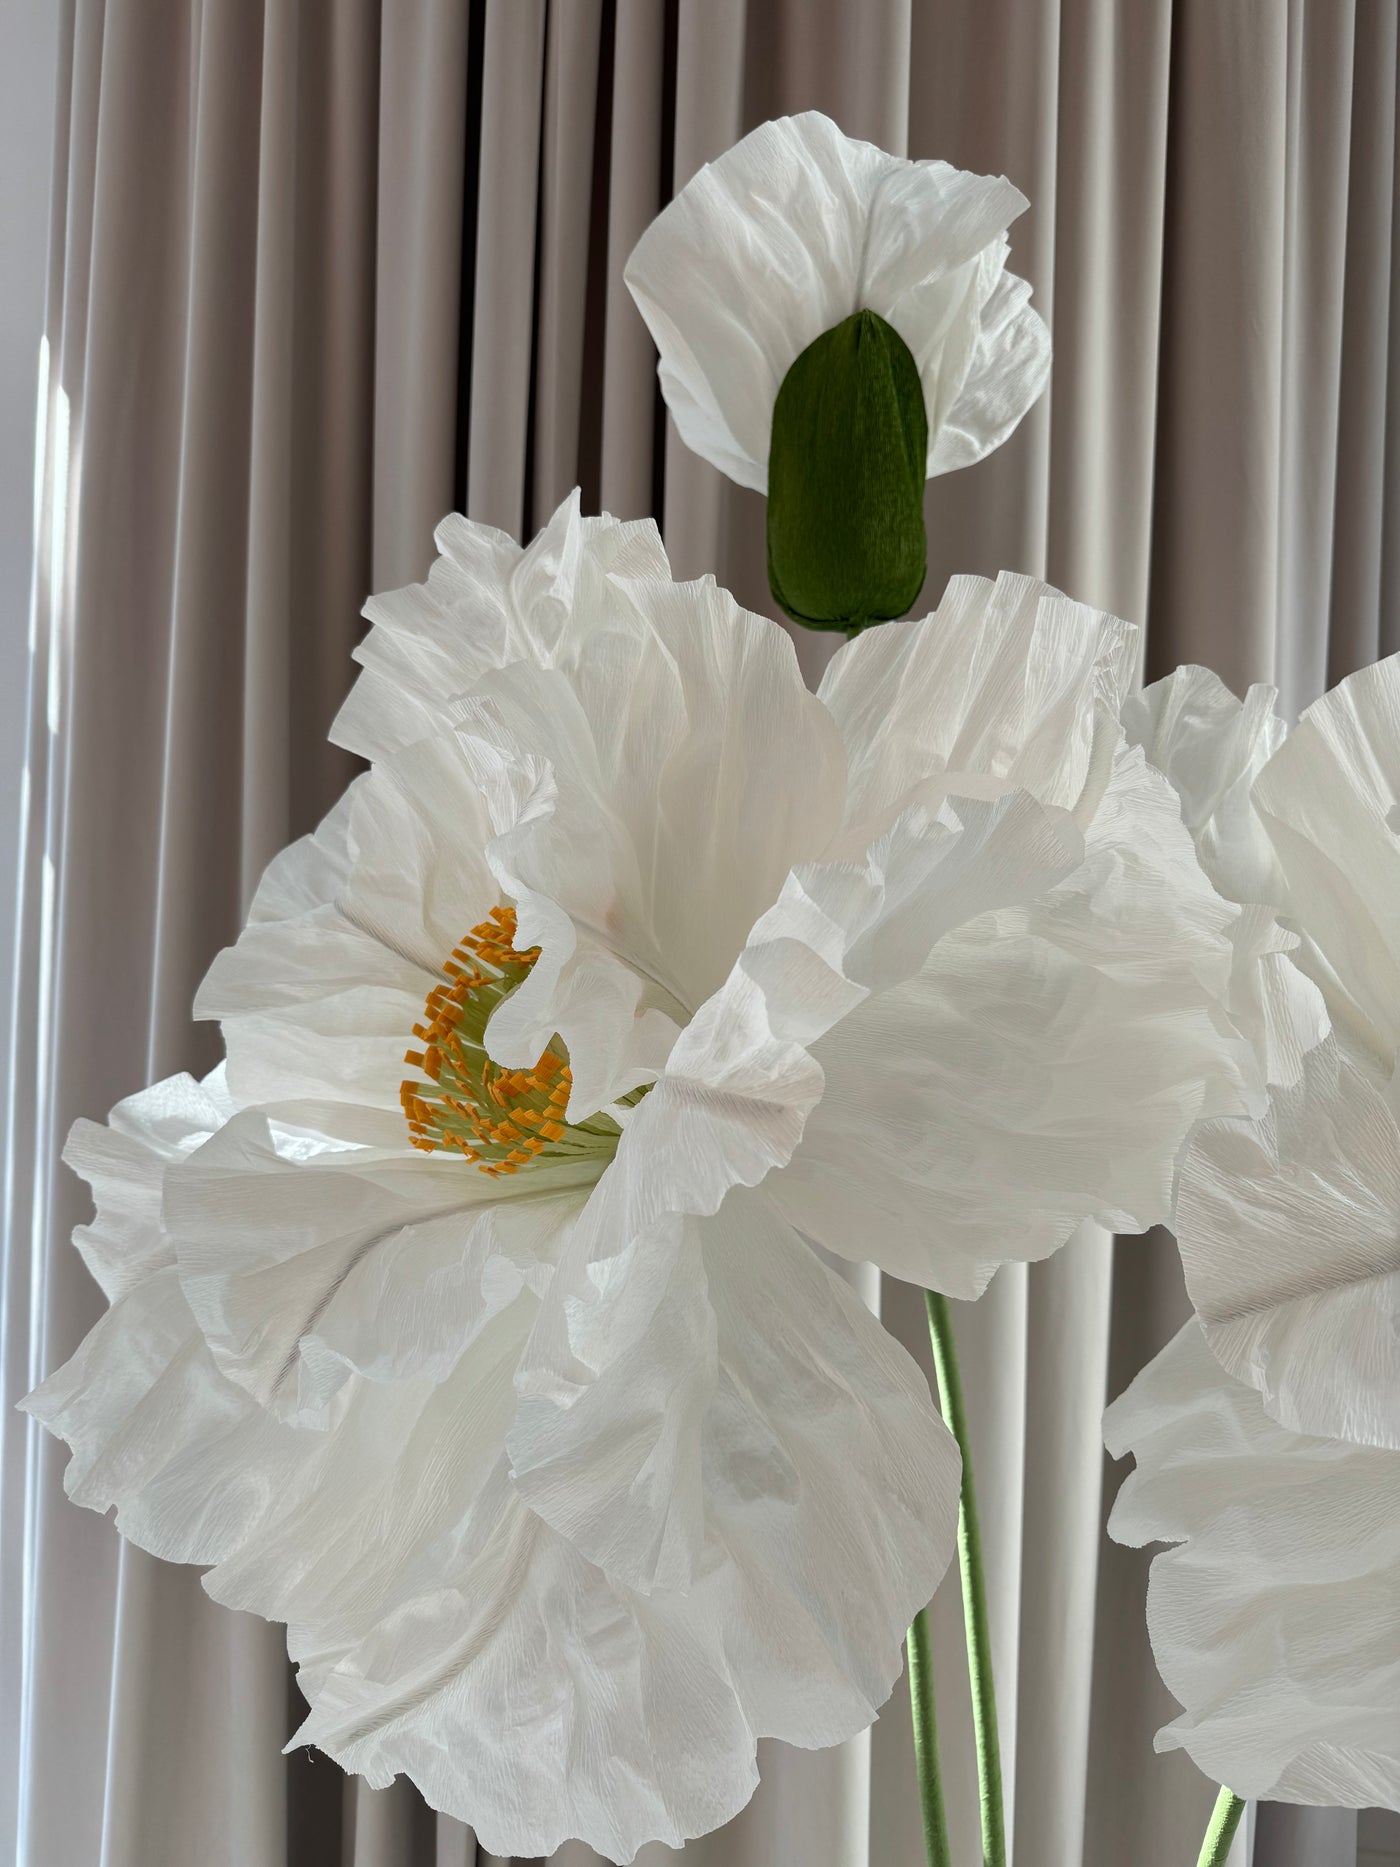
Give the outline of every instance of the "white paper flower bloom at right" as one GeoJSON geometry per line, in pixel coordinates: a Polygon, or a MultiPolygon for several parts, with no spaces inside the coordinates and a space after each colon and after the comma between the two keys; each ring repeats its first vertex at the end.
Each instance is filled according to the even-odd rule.
{"type": "Polygon", "coordinates": [[[927,473],[932,476],[979,461],[1007,438],[1046,386],[1051,358],[1049,334],[1029,303],[1030,285],[1007,271],[1007,227],[1029,204],[1006,178],[973,176],[940,161],[910,162],[848,137],[819,112],[764,123],[691,179],[642,237],[628,262],[625,278],[659,348],[662,391],[686,445],[742,485],[766,491],[770,427],[778,390],[793,361],[819,336],[859,310],[875,311],[899,333],[920,371],[928,419],[927,473]]]}
{"type": "Polygon", "coordinates": [[[1105,1438],[1114,1456],[1135,1455],[1136,1469],[1123,1483],[1109,1520],[1110,1535],[1133,1547],[1166,1541],[1177,1546],[1152,1561],[1147,1608],[1149,1632],[1160,1675],[1184,1711],[1156,1737],[1157,1749],[1184,1748],[1204,1773],[1242,1796],[1305,1804],[1400,1807],[1400,1453],[1292,1433],[1267,1416],[1255,1389],[1222,1370],[1193,1319],[1136,1379],[1105,1415],[1105,1438]]]}
{"type": "Polygon", "coordinates": [[[1270,1083],[1268,1106],[1255,1116],[1203,1122],[1183,1160],[1174,1222],[1190,1292],[1212,1348],[1227,1369],[1259,1389],[1270,1415],[1291,1429],[1400,1449],[1400,875],[1400,659],[1393,656],[1345,680],[1309,710],[1286,740],[1268,689],[1254,688],[1242,704],[1203,669],[1180,669],[1125,710],[1129,728],[1178,788],[1204,864],[1223,894],[1248,905],[1237,929],[1233,1009],[1253,1038],[1270,1083]]]}

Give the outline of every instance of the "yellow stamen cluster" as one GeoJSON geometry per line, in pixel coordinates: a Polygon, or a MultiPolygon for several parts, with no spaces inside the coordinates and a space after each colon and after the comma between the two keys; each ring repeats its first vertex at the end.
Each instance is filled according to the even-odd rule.
{"type": "Polygon", "coordinates": [[[405,1052],[405,1062],[429,1080],[405,1079],[399,1094],[414,1147],[426,1152],[454,1150],[490,1177],[511,1175],[540,1156],[569,1159],[612,1153],[620,1130],[609,1118],[598,1114],[579,1126],[564,1121],[572,1080],[568,1061],[550,1046],[531,1071],[499,1067],[485,1052],[484,1035],[487,1021],[498,1004],[526,978],[540,949],[515,950],[516,918],[513,908],[499,906],[459,942],[442,968],[444,979],[427,996],[424,1021],[412,1027],[423,1048],[405,1052]]]}

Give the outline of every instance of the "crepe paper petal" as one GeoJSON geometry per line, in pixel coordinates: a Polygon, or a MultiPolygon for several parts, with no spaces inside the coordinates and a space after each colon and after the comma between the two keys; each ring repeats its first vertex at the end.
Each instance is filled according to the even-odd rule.
{"type": "Polygon", "coordinates": [[[1044,897],[973,920],[936,946],[918,975],[861,1008],[812,1047],[827,1085],[798,1152],[774,1183],[773,1195],[794,1225],[841,1255],[873,1258],[889,1273],[963,1299],[980,1295],[1000,1262],[1039,1260],[1061,1247],[1090,1215],[1115,1230],[1137,1231],[1169,1215],[1178,1150],[1195,1121],[1212,1107],[1238,1108],[1245,1089],[1243,1045],[1222,1033],[1218,1004],[1229,979],[1228,913],[1196,866],[1169,790],[1122,747],[1084,838],[1085,860],[1044,897]]]}
{"type": "Polygon", "coordinates": [[[523,548],[505,533],[453,513],[435,533],[439,554],[425,582],[369,598],[363,612],[373,626],[354,652],[363,669],[330,730],[333,741],[367,758],[380,758],[433,732],[445,722],[453,698],[473,688],[484,672],[522,660],[545,666],[570,664],[595,628],[610,626],[608,606],[599,599],[609,575],[668,578],[669,565],[654,522],[582,516],[580,493],[574,488],[534,539],[523,548]]]}
{"type": "Polygon", "coordinates": [[[1175,1544],[1151,1564],[1147,1612],[1152,1647],[1163,1680],[1184,1710],[1156,1736],[1158,1750],[1184,1748],[1204,1774],[1244,1797],[1313,1805],[1400,1808],[1400,1614],[1400,1454],[1291,1432],[1266,1415],[1256,1390],[1222,1371],[1193,1320],[1141,1374],[1105,1416],[1105,1437],[1112,1454],[1137,1460],[1114,1505],[1108,1531],[1125,1545],[1175,1544]]]}
{"type": "Polygon", "coordinates": [[[1331,1038],[1304,1056],[1298,1082],[1273,1091],[1267,1116],[1257,1122],[1211,1122],[1199,1129],[1183,1168],[1176,1223],[1189,1289],[1210,1345],[1224,1367],[1257,1388],[1269,1413],[1285,1427],[1400,1450],[1400,1122],[1395,1105],[1396,1083],[1377,1080],[1364,1062],[1331,1038]]]}
{"type": "Polygon", "coordinates": [[[61,1158],[92,1187],[97,1210],[92,1221],[74,1229],[73,1242],[109,1302],[116,1302],[130,1285],[174,1260],[159,1224],[165,1165],[197,1149],[234,1111],[222,1064],[201,1084],[186,1073],[161,1081],[116,1104],[105,1124],[80,1119],[71,1130],[61,1158]]]}
{"type": "Polygon", "coordinates": [[[1277,900],[1281,884],[1277,858],[1252,799],[1253,782],[1287,735],[1286,723],[1274,712],[1278,691],[1267,685],[1251,685],[1242,703],[1210,670],[1189,664],[1127,699],[1122,718],[1130,743],[1142,746],[1149,762],[1164,773],[1182,800],[1183,819],[1194,839],[1202,864],[1215,887],[1229,899],[1246,904],[1277,900]]]}
{"type": "Polygon", "coordinates": [[[1323,990],[1333,1021],[1391,1066],[1400,1047],[1400,657],[1392,656],[1346,679],[1305,712],[1289,738],[1259,774],[1253,796],[1285,875],[1283,907],[1304,939],[1301,961],[1323,990]]]}
{"type": "Polygon", "coordinates": [[[1121,736],[1116,720],[1132,678],[1136,630],[1031,578],[1003,572],[996,580],[955,576],[929,617],[867,632],[843,648],[830,662],[818,692],[840,728],[849,764],[845,819],[858,838],[914,800],[932,805],[947,794],[993,796],[1006,788],[1024,787],[1044,803],[1080,813],[1121,736]]]}
{"type": "Polygon", "coordinates": [[[1272,712],[1273,690],[1254,687],[1241,703],[1203,669],[1181,669],[1124,710],[1128,725],[1179,791],[1202,861],[1222,895],[1246,904],[1234,931],[1235,959],[1228,1010],[1255,1051],[1268,1099],[1249,1116],[1205,1121],[1193,1136],[1181,1167],[1175,1224],[1189,1290],[1211,1346],[1225,1369],[1257,1388],[1270,1415],[1286,1428],[1400,1449],[1400,1133],[1395,1112],[1395,994],[1400,975],[1394,920],[1400,909],[1400,845],[1392,825],[1400,782],[1400,663],[1393,657],[1345,681],[1306,713],[1290,737],[1272,712]]]}
{"type": "MultiPolygon", "coordinates": [[[[1077,866],[1083,849],[1072,823],[1014,792],[993,805],[966,801],[934,821],[911,810],[872,848],[863,875],[845,865],[809,865],[795,871],[777,904],[758,922],[725,987],[699,1010],[673,1049],[665,1074],[633,1114],[611,1165],[571,1235],[516,1379],[522,1399],[508,1445],[520,1493],[534,1509],[618,1579],[641,1589],[689,1586],[704,1548],[706,1440],[696,1425],[714,1387],[714,1273],[705,1246],[712,1229],[692,1222],[740,1211],[758,1228],[764,1205],[737,1196],[792,1160],[824,1083],[807,1047],[860,1004],[918,970],[945,931],[1020,896],[1035,895],[1077,866]]],[[[780,1252],[787,1229],[773,1213],[750,1249],[780,1252]]]]}

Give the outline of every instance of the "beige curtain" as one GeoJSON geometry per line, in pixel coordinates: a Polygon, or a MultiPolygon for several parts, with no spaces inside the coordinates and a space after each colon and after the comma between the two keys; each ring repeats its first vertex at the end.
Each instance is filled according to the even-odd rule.
{"type": "MultiPolygon", "coordinates": [[[[929,487],[930,601],[952,570],[1023,569],[1147,625],[1148,672],[1199,658],[1235,684],[1274,679],[1294,709],[1353,666],[1400,647],[1400,343],[1396,0],[63,0],[3,1302],[4,1445],[0,1479],[0,1857],[34,1867],[463,1867],[479,1859],[468,1830],[430,1813],[404,1785],[373,1795],[319,1756],[278,1754],[297,1715],[279,1630],[212,1606],[192,1572],[154,1563],[61,1495],[62,1451],[12,1411],[14,1400],[70,1352],[101,1304],[67,1239],[86,1196],[56,1160],[66,1127],[160,1073],[210,1064],[214,1041],[187,1013],[205,963],[234,934],[262,863],[321,814],[348,774],[323,735],[348,680],[362,596],[424,573],[434,523],[448,508],[526,532],[579,480],[587,508],[659,516],[678,575],[714,570],[750,606],[766,610],[762,503],[686,453],[658,411],[653,351],[621,283],[625,254],[672,189],[763,117],[814,106],[891,149],[1009,174],[1033,200],[1014,245],[1057,343],[1053,387],[1011,443],[986,463],[929,487]]],[[[1153,1756],[1150,1734],[1170,1713],[1142,1628],[1146,1560],[1105,1543],[1102,1522],[1119,1477],[1100,1451],[1101,1407],[1176,1327],[1185,1306],[1171,1241],[1082,1238],[1046,1266],[1006,1273],[958,1319],[984,1510],[1015,1867],[1189,1862],[1213,1792],[1185,1759],[1153,1756]]],[[[728,1830],[685,1850],[694,1867],[915,1867],[923,1859],[902,1687],[870,1737],[829,1756],[768,1749],[761,1791],[728,1830]]],[[[1377,1867],[1395,1832],[1344,1813],[1258,1810],[1255,1867],[1377,1867]]],[[[955,1581],[934,1606],[941,1721],[957,1861],[977,1860],[973,1763],[955,1581]]],[[[918,1294],[889,1283],[867,1294],[926,1363],[918,1294]]]]}

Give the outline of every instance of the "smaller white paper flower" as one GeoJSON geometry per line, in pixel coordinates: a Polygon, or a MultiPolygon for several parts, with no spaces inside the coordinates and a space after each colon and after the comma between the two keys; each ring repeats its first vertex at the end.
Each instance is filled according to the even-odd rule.
{"type": "Polygon", "coordinates": [[[1205,1774],[1245,1797],[1314,1805],[1400,1807],[1400,1454],[1289,1432],[1266,1414],[1257,1391],[1223,1371],[1192,1320],[1105,1415],[1105,1438],[1114,1457],[1133,1453],[1137,1467],[1119,1492],[1109,1523],[1110,1535],[1133,1548],[1160,1541],[1178,1545],[1152,1561],[1148,1594],[1148,1626],[1158,1670],[1184,1711],[1155,1739],[1158,1751],[1183,1747],[1205,1774]]]}
{"type": "Polygon", "coordinates": [[[686,445],[740,484],[766,492],[770,427],[777,393],[792,363],[815,339],[858,311],[872,310],[890,324],[910,349],[923,383],[928,418],[928,476],[973,464],[1004,442],[1046,386],[1051,356],[1049,333],[1030,305],[1031,286],[1006,270],[1009,225],[1029,204],[1006,178],[971,175],[940,161],[907,161],[845,136],[827,116],[809,112],[765,123],[692,178],[641,238],[628,263],[625,278],[659,348],[662,391],[686,445]]]}
{"type": "Polygon", "coordinates": [[[1231,1009],[1254,1043],[1268,1083],[1268,1103],[1256,1116],[1203,1121],[1182,1162],[1174,1222],[1192,1299],[1222,1366],[1259,1389],[1269,1414],[1289,1428],[1400,1449],[1400,1090],[1395,1069],[1400,1021],[1400,659],[1394,656],[1348,679],[1306,712],[1290,737],[1272,713],[1272,689],[1253,688],[1242,704],[1203,669],[1181,669],[1125,709],[1125,726],[1177,788],[1204,867],[1222,895],[1247,905],[1238,925],[1231,1009]]]}

